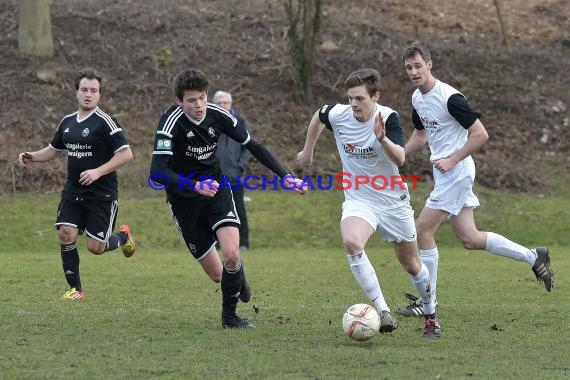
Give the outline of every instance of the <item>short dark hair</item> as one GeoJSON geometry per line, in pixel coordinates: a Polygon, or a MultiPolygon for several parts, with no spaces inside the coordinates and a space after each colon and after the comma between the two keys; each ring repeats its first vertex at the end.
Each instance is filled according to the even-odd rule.
{"type": "Polygon", "coordinates": [[[179,73],[176,77],[174,83],[174,91],[176,96],[179,100],[183,99],[185,91],[208,91],[209,87],[209,81],[205,74],[201,70],[190,68],[192,69],[185,70],[179,73]]]}
{"type": "Polygon", "coordinates": [[[379,72],[377,70],[370,68],[365,68],[353,72],[348,76],[344,83],[346,91],[347,90],[361,85],[365,85],[368,92],[371,97],[376,93],[381,91],[380,82],[381,77],[379,72]]]}
{"type": "Polygon", "coordinates": [[[426,62],[431,60],[431,54],[429,50],[426,45],[421,42],[416,40],[417,41],[411,41],[406,48],[402,51],[402,59],[404,63],[406,59],[413,58],[418,53],[426,62]]]}
{"type": "Polygon", "coordinates": [[[75,78],[75,89],[78,90],[79,88],[80,81],[84,78],[89,79],[94,79],[98,80],[99,84],[99,92],[101,92],[103,83],[103,77],[94,69],[90,67],[86,68],[84,68],[78,71],[78,72],[75,78]]]}

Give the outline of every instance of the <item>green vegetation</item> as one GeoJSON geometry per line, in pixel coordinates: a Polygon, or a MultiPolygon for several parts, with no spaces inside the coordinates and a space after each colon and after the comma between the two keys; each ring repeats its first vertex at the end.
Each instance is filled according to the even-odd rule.
{"type": "Polygon", "coordinates": [[[166,47],[162,47],[156,54],[156,58],[159,64],[160,64],[167,69],[169,69],[172,64],[172,51],[170,48],[166,47]]]}
{"type": "MultiPolygon", "coordinates": [[[[122,194],[118,223],[130,223],[140,248],[132,259],[125,259],[120,252],[97,256],[88,253],[81,238],[82,277],[87,293],[86,302],[62,303],[59,299],[67,288],[61,269],[56,233],[51,229],[59,194],[26,194],[0,197],[0,305],[0,359],[0,379],[106,378],[169,379],[376,379],[443,378],[560,379],[570,377],[566,349],[570,343],[566,320],[570,309],[566,300],[569,290],[563,274],[570,272],[567,224],[570,210],[561,206],[567,197],[506,194],[479,188],[477,192],[483,205],[476,216],[480,227],[504,234],[525,245],[549,244],[556,276],[555,290],[549,294],[536,282],[528,265],[479,252],[467,251],[461,248],[446,225],[440,233],[441,258],[439,296],[443,338],[435,342],[420,337],[421,320],[399,318],[400,328],[388,336],[379,336],[365,343],[353,342],[342,334],[341,315],[351,303],[368,302],[350,274],[339,239],[338,224],[342,194],[337,192],[313,192],[303,197],[284,192],[249,192],[252,249],[243,254],[254,293],[251,303],[239,305],[239,312],[259,326],[256,331],[231,331],[220,328],[220,287],[210,281],[190,256],[171,223],[162,194],[146,190],[122,194]]],[[[413,289],[389,246],[375,238],[367,249],[380,277],[385,295],[393,310],[404,305],[403,293],[413,289]]],[[[420,209],[427,190],[423,188],[413,193],[414,208],[420,209]]]]}

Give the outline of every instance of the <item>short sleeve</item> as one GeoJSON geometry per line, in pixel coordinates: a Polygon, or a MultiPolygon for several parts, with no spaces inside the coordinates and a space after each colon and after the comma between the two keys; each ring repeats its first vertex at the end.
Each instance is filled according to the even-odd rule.
{"type": "Polygon", "coordinates": [[[63,142],[63,129],[65,122],[65,117],[60,123],[56,132],[49,145],[53,148],[57,150],[67,150],[67,149],[63,142]]]}
{"type": "Polygon", "coordinates": [[[463,127],[463,128],[468,129],[481,115],[473,110],[468,102],[465,97],[461,94],[455,94],[450,96],[447,103],[447,107],[449,112],[463,127]]]}
{"type": "Polygon", "coordinates": [[[319,114],[319,120],[324,124],[327,129],[332,130],[332,125],[329,119],[329,116],[330,110],[334,107],[330,105],[325,105],[320,109],[319,114]]]}
{"type": "Polygon", "coordinates": [[[404,145],[404,139],[399,116],[396,112],[390,114],[385,122],[386,133],[386,137],[395,144],[399,145],[403,147],[404,145]]]}
{"type": "Polygon", "coordinates": [[[413,124],[415,129],[420,130],[424,130],[425,128],[417,112],[414,107],[412,114],[412,118],[413,124]]]}

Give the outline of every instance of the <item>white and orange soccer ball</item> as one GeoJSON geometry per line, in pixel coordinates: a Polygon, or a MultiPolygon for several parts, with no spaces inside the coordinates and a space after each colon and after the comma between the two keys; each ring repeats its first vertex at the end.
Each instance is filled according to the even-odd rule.
{"type": "Polygon", "coordinates": [[[352,339],[356,341],[366,341],[378,334],[381,322],[380,317],[377,311],[374,307],[367,304],[355,304],[347,309],[343,316],[342,324],[344,332],[352,339]]]}

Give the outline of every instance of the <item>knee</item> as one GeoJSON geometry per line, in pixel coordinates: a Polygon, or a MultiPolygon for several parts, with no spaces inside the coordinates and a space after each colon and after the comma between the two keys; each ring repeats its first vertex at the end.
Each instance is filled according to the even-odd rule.
{"type": "Polygon", "coordinates": [[[223,264],[220,259],[217,251],[213,247],[213,249],[209,251],[207,255],[199,262],[206,274],[213,282],[217,283],[221,283],[223,268],[223,264]]]}
{"type": "Polygon", "coordinates": [[[87,249],[92,253],[96,255],[99,255],[104,253],[105,252],[106,244],[100,242],[93,239],[88,238],[87,241],[87,249]]]}
{"type": "Polygon", "coordinates": [[[480,240],[478,236],[470,236],[464,235],[466,236],[460,236],[459,238],[464,248],[468,250],[475,250],[482,249],[484,248],[484,244],[482,245],[480,240]]]}
{"type": "Polygon", "coordinates": [[[348,254],[355,254],[364,250],[364,248],[362,244],[357,240],[349,237],[343,237],[343,244],[348,254]]]}
{"type": "Polygon", "coordinates": [[[221,271],[213,271],[207,273],[209,277],[212,281],[216,283],[221,283],[222,273],[221,271]]]}
{"type": "Polygon", "coordinates": [[[61,228],[59,231],[58,235],[59,239],[59,243],[62,245],[68,245],[73,243],[76,241],[77,235],[74,231],[69,229],[61,228]]]}
{"type": "Polygon", "coordinates": [[[418,249],[416,244],[404,243],[400,243],[396,245],[396,253],[398,260],[409,275],[413,276],[417,276],[420,271],[421,271],[422,263],[420,256],[418,253],[418,249]]]}
{"type": "Polygon", "coordinates": [[[434,233],[432,229],[429,228],[424,224],[421,223],[416,225],[416,232],[419,240],[420,239],[424,239],[428,238],[433,237],[434,233]]]}
{"type": "Polygon", "coordinates": [[[421,269],[421,262],[418,257],[418,259],[416,260],[409,260],[405,262],[402,264],[407,273],[412,276],[417,276],[421,269]]]}
{"type": "MultiPolygon", "coordinates": [[[[236,245],[236,247],[230,248],[226,248],[222,247],[222,252],[224,264],[226,267],[236,269],[239,267],[240,263],[240,258],[239,249],[236,245]]],[[[220,280],[221,278],[221,273],[220,275],[220,280]]]]}

